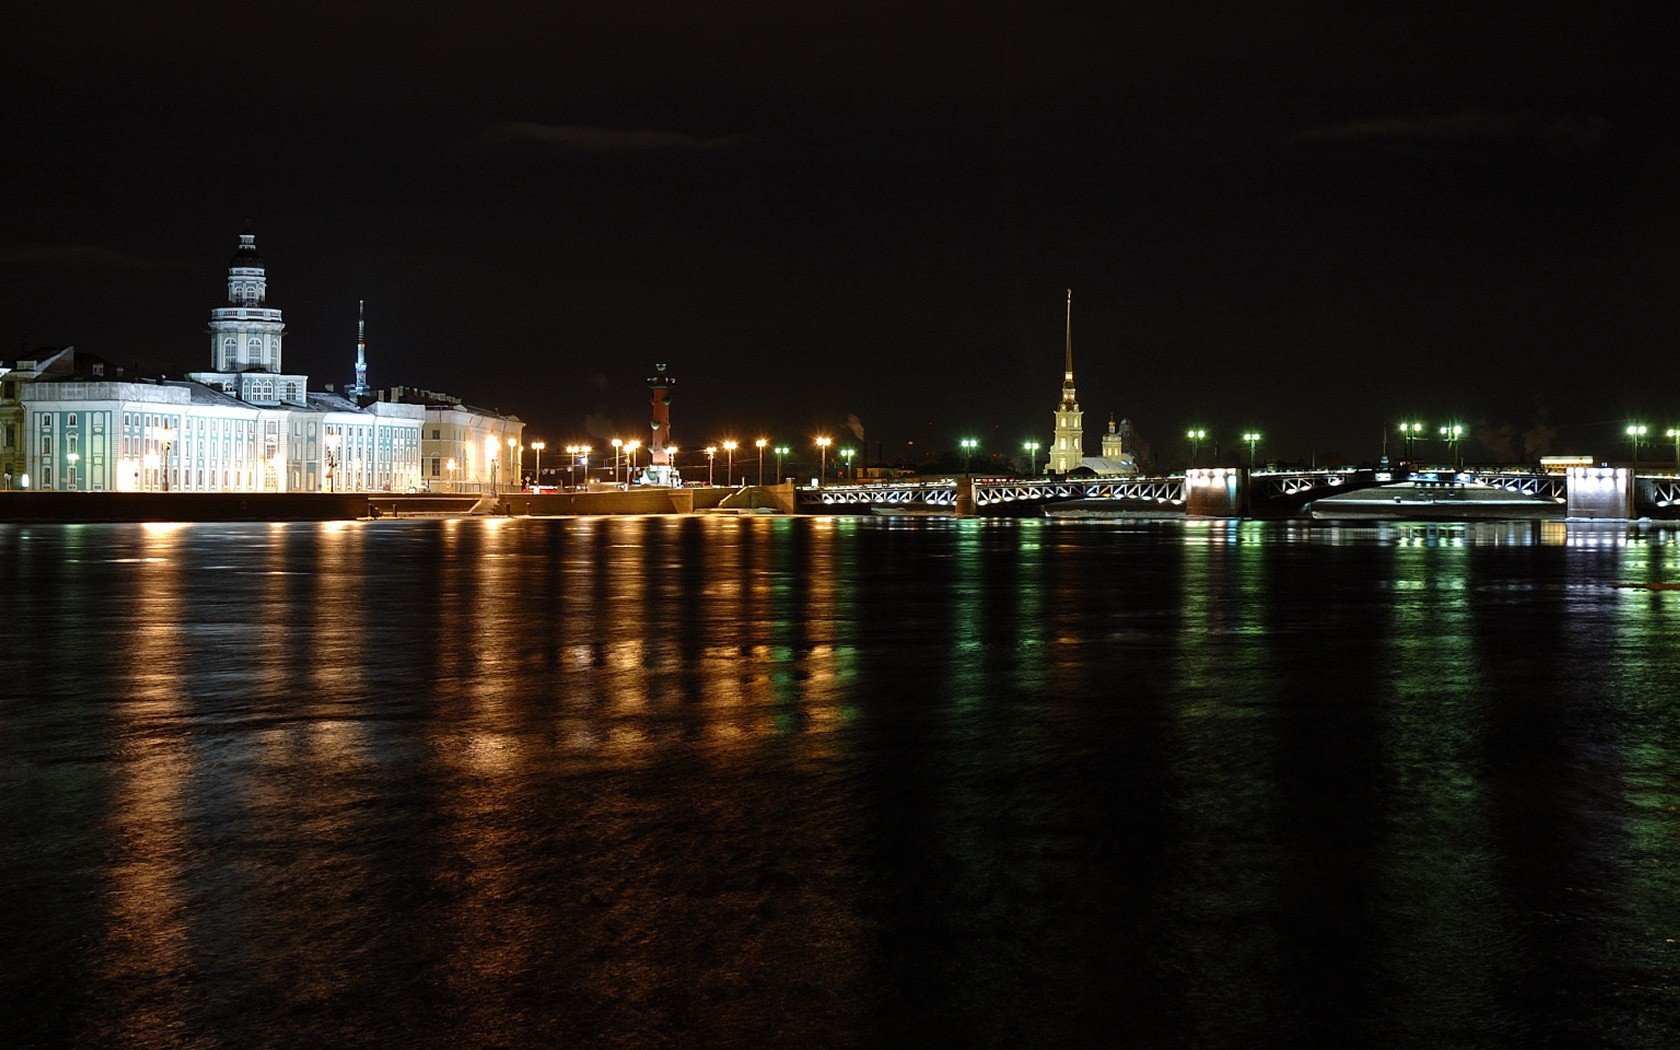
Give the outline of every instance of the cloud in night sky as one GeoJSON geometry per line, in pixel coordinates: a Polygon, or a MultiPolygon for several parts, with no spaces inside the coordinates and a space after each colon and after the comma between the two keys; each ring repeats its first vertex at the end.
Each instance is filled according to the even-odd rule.
{"type": "Polygon", "coordinates": [[[536,143],[564,152],[607,155],[714,152],[736,149],[747,142],[746,136],[736,134],[704,138],[675,131],[641,128],[623,129],[573,124],[561,125],[510,122],[492,125],[479,136],[479,142],[489,145],[520,143],[536,143]]]}
{"type": "Polygon", "coordinates": [[[1603,137],[1605,127],[1600,119],[1588,114],[1542,115],[1529,111],[1503,112],[1470,106],[1445,114],[1360,119],[1311,127],[1293,134],[1290,140],[1303,143],[1406,143],[1450,145],[1520,141],[1537,142],[1559,153],[1591,147],[1603,137]]]}
{"type": "Polygon", "coordinates": [[[27,242],[0,247],[0,266],[13,267],[29,267],[33,266],[140,271],[183,270],[183,264],[170,260],[122,252],[96,245],[72,243],[32,243],[27,242]]]}

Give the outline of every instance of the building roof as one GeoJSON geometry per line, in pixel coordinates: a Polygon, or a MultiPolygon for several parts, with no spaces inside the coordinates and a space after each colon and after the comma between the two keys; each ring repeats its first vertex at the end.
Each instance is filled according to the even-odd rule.
{"type": "Polygon", "coordinates": [[[254,238],[248,226],[241,234],[241,242],[236,249],[229,266],[233,267],[256,268],[263,268],[264,264],[254,245],[254,238]]]}

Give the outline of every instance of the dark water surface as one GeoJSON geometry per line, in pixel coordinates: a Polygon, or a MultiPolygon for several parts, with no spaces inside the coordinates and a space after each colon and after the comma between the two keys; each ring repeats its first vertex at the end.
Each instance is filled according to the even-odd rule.
{"type": "Polygon", "coordinates": [[[295,525],[0,527],[0,993],[6,1042],[338,1044],[1029,1042],[1161,1045],[1675,1045],[1680,1026],[1680,592],[1614,586],[1680,581],[1680,546],[1662,536],[1532,525],[1305,531],[1302,527],[908,520],[630,518],[295,525]]]}

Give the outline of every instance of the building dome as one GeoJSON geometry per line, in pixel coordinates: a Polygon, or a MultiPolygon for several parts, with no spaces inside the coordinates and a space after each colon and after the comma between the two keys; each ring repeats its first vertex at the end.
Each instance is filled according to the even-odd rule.
{"type": "Polygon", "coordinates": [[[240,235],[240,242],[229,264],[230,268],[254,268],[261,269],[264,265],[254,245],[254,236],[248,228],[240,235]]]}

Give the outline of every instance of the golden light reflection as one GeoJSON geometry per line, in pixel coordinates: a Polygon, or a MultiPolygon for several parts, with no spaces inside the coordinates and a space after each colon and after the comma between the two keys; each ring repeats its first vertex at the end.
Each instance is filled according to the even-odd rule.
{"type": "MultiPolygon", "coordinates": [[[[183,800],[192,768],[180,722],[185,717],[180,546],[182,526],[143,525],[139,535],[145,562],[136,570],[138,590],[131,617],[137,643],[129,648],[124,697],[110,708],[120,756],[111,765],[111,830],[107,936],[111,946],[97,955],[112,968],[104,977],[111,987],[123,990],[176,986],[184,982],[191,967],[184,898],[182,860],[187,854],[183,824],[183,800]]],[[[181,1011],[185,998],[177,995],[137,995],[125,1002],[124,1034],[140,1043],[165,1043],[177,1038],[186,1020],[181,1011]]]]}

